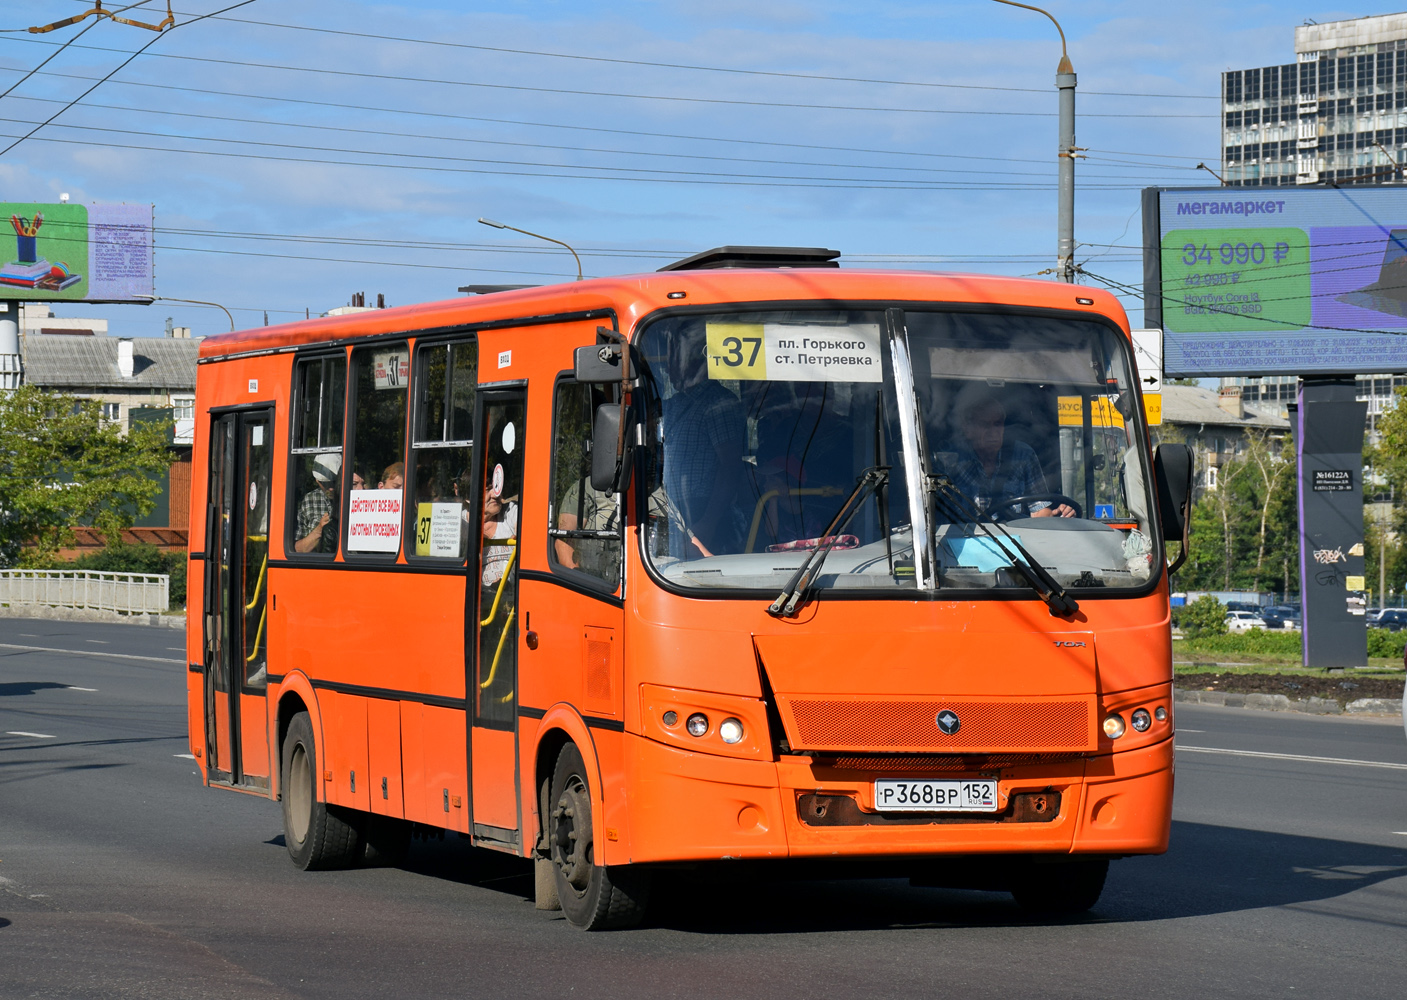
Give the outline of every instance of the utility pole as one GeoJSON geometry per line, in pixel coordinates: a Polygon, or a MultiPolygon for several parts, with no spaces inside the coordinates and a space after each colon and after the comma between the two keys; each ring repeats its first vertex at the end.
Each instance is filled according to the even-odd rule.
{"type": "Polygon", "coordinates": [[[1009,0],[994,0],[997,2],[1041,13],[1052,21],[1060,35],[1062,46],[1062,55],[1056,70],[1056,86],[1059,92],[1058,203],[1057,259],[1055,271],[1058,279],[1071,284],[1075,281],[1074,248],[1074,162],[1080,147],[1075,146],[1075,98],[1077,79],[1068,55],[1065,36],[1058,22],[1048,11],[1038,7],[1009,0]]]}

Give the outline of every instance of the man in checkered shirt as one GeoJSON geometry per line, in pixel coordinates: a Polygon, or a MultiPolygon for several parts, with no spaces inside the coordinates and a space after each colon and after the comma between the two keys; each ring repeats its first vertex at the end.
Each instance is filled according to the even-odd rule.
{"type": "MultiPolygon", "coordinates": [[[[954,407],[959,431],[956,454],[944,470],[957,488],[969,497],[984,512],[998,512],[1002,501],[1024,496],[1050,494],[1049,488],[1038,458],[1030,446],[1021,441],[1005,442],[1006,407],[999,395],[984,383],[971,383],[959,393],[954,407]]],[[[1074,510],[1064,503],[1053,507],[1048,501],[1035,501],[1028,505],[1031,517],[1074,516],[1074,510]]]]}

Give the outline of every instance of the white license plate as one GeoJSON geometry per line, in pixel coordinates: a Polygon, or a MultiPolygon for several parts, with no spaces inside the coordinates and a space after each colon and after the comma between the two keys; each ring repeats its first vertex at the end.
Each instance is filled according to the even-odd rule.
{"type": "Polygon", "coordinates": [[[975,780],[879,780],[874,783],[874,798],[876,811],[882,812],[998,812],[997,781],[993,779],[975,780]]]}

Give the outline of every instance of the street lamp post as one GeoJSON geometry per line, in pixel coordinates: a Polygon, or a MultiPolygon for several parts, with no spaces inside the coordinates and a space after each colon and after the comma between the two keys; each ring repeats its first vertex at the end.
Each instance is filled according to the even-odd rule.
{"type": "Polygon", "coordinates": [[[1056,71],[1056,86],[1059,91],[1058,207],[1057,259],[1056,272],[1058,279],[1070,283],[1075,281],[1073,220],[1074,204],[1074,162],[1078,149],[1075,144],[1075,96],[1077,79],[1067,52],[1065,36],[1058,22],[1048,11],[1038,7],[1009,0],[994,0],[997,2],[1041,13],[1052,21],[1060,35],[1062,46],[1062,55],[1056,71]]]}
{"type": "Polygon", "coordinates": [[[499,229],[504,229],[516,232],[560,245],[567,249],[574,257],[578,271],[577,281],[583,280],[583,273],[580,259],[577,253],[571,246],[564,242],[550,237],[528,231],[492,220],[481,217],[477,221],[482,224],[499,229]]]}

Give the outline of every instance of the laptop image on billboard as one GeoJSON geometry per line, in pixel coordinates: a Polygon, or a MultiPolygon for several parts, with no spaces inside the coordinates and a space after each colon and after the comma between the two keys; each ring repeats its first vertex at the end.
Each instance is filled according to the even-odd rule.
{"type": "Polygon", "coordinates": [[[1353,306],[1407,318],[1407,229],[1392,229],[1388,235],[1378,280],[1357,290],[1339,295],[1337,300],[1353,306]]]}

